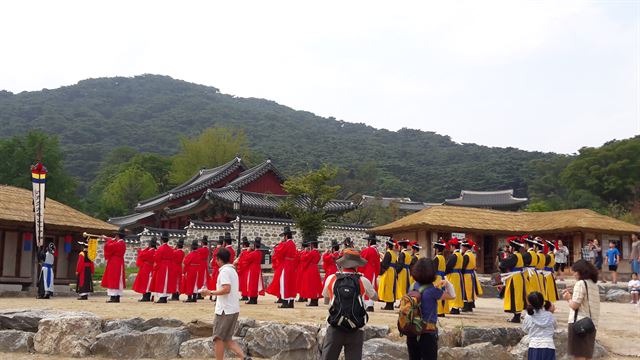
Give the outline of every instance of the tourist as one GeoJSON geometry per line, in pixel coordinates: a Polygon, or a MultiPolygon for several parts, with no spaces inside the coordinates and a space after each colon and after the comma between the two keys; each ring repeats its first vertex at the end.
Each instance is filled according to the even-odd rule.
{"type": "Polygon", "coordinates": [[[401,248],[397,261],[395,265],[397,273],[396,298],[399,299],[403,296],[409,291],[410,287],[410,275],[411,251],[408,247],[411,242],[407,239],[403,239],[397,242],[401,248]]]}
{"type": "Polygon", "coordinates": [[[617,284],[617,272],[618,266],[620,259],[620,253],[613,241],[609,242],[609,248],[606,253],[607,257],[609,271],[611,272],[612,282],[613,284],[617,284]]]}
{"type": "Polygon", "coordinates": [[[600,311],[600,304],[599,289],[597,285],[598,272],[594,265],[582,258],[572,266],[572,270],[577,281],[574,286],[572,292],[567,289],[563,290],[563,298],[568,301],[569,308],[568,329],[568,354],[573,356],[577,359],[592,359],[600,311]],[[587,317],[591,318],[595,326],[596,330],[583,334],[577,334],[574,330],[573,323],[587,317]]]}
{"type": "Polygon", "coordinates": [[[78,300],[88,300],[88,294],[93,292],[93,280],[92,278],[95,270],[93,261],[89,258],[88,251],[88,243],[84,243],[80,242],[79,244],[83,247],[81,252],[78,255],[78,260],[76,266],[76,270],[77,282],[76,291],[78,294],[78,300]]]}
{"type": "Polygon", "coordinates": [[[176,245],[173,251],[173,256],[172,267],[173,277],[176,283],[175,291],[172,295],[171,301],[179,301],[180,297],[182,282],[182,265],[185,254],[183,249],[184,247],[184,239],[179,239],[176,243],[176,245]]]}
{"type": "Polygon", "coordinates": [[[201,290],[202,296],[216,296],[215,313],[215,317],[213,327],[213,339],[215,346],[215,355],[217,360],[224,359],[224,352],[226,347],[243,359],[248,359],[241,348],[232,338],[235,331],[240,309],[239,302],[239,281],[237,272],[230,262],[231,253],[225,248],[220,248],[216,255],[216,261],[219,267],[219,272],[216,286],[216,290],[209,290],[205,289],[201,290]]]}
{"type": "Polygon", "coordinates": [[[157,239],[154,237],[149,240],[146,249],[141,249],[137,248],[136,266],[139,268],[135,278],[132,290],[142,295],[142,298],[137,301],[141,302],[151,302],[151,296],[153,279],[152,279],[154,263],[154,259],[157,246],[157,239]]]}
{"type": "Polygon", "coordinates": [[[631,236],[632,245],[631,246],[630,260],[632,268],[632,272],[636,273],[636,274],[640,273],[640,240],[638,234],[633,233],[631,236]]]}
{"type": "Polygon", "coordinates": [[[296,246],[292,236],[297,232],[291,230],[289,226],[285,226],[283,232],[278,236],[282,236],[282,241],[274,250],[273,256],[274,266],[274,275],[273,280],[267,290],[267,292],[277,297],[281,303],[278,308],[294,308],[294,301],[296,294],[296,274],[297,270],[295,264],[297,253],[296,246]]]}
{"type": "Polygon", "coordinates": [[[631,278],[631,279],[628,284],[629,291],[631,295],[631,304],[639,304],[640,285],[640,281],[638,278],[638,274],[636,273],[632,273],[631,278]]]}
{"type": "Polygon", "coordinates": [[[107,289],[107,294],[109,298],[106,303],[120,303],[120,298],[123,294],[126,283],[124,261],[124,256],[126,252],[126,245],[123,238],[126,236],[124,228],[120,228],[114,238],[107,238],[103,236],[101,238],[105,240],[104,249],[103,251],[106,264],[101,283],[102,287],[107,289]]]}
{"type": "Polygon", "coordinates": [[[456,296],[454,286],[446,280],[435,282],[437,274],[435,265],[432,259],[424,258],[420,258],[411,269],[411,274],[416,281],[412,289],[419,290],[423,285],[427,285],[421,293],[420,307],[423,323],[423,332],[418,336],[407,336],[407,346],[410,360],[414,360],[437,359],[438,347],[438,330],[437,323],[438,303],[445,300],[451,300],[456,296]]]}
{"type": "Polygon", "coordinates": [[[362,351],[364,340],[364,332],[361,328],[369,320],[364,305],[364,294],[376,302],[378,296],[370,281],[365,277],[357,273],[357,268],[365,265],[367,261],[360,256],[360,252],[354,249],[345,249],[341,258],[336,261],[341,270],[328,278],[322,293],[326,304],[331,304],[327,321],[329,322],[322,347],[321,356],[322,360],[337,360],[344,347],[344,360],[362,360],[362,351]],[[340,294],[353,293],[353,291],[345,292],[345,289],[349,290],[354,288],[359,297],[352,300],[347,304],[343,301],[340,294]],[[342,324],[357,324],[355,328],[347,330],[337,326],[336,321],[342,324]],[[334,304],[342,304],[346,306],[334,306],[334,304]]]}
{"type": "Polygon", "coordinates": [[[464,286],[463,297],[464,303],[462,312],[473,312],[473,308],[475,308],[475,302],[478,297],[483,295],[482,288],[476,273],[476,255],[472,250],[475,244],[471,239],[467,240],[465,239],[461,244],[461,251],[463,255],[463,263],[462,267],[463,271],[463,282],[464,286]]]}
{"type": "Polygon", "coordinates": [[[592,239],[589,244],[590,253],[590,257],[599,273],[601,277],[603,282],[606,282],[604,278],[604,274],[602,273],[603,259],[602,253],[602,249],[597,239],[592,239]]]}
{"type": "Polygon", "coordinates": [[[263,259],[263,254],[261,248],[262,237],[256,237],[253,243],[250,244],[250,251],[246,258],[247,274],[247,294],[249,299],[245,304],[252,305],[257,305],[258,296],[265,296],[265,290],[261,267],[263,259]]]}
{"type": "Polygon", "coordinates": [[[557,248],[552,252],[555,256],[555,265],[554,269],[558,274],[559,280],[564,281],[564,273],[568,260],[569,252],[568,248],[564,245],[562,240],[557,240],[557,248]]]}
{"type": "Polygon", "coordinates": [[[464,279],[462,275],[463,271],[463,256],[460,249],[460,241],[454,236],[448,243],[449,247],[454,249],[453,253],[449,256],[447,260],[445,273],[446,275],[446,280],[451,283],[454,287],[456,295],[454,299],[449,300],[447,305],[450,314],[455,315],[460,314],[460,309],[464,308],[464,298],[463,294],[464,284],[464,279]]]}
{"type": "Polygon", "coordinates": [[[158,299],[155,303],[167,303],[169,294],[173,294],[176,290],[176,285],[177,281],[174,277],[173,266],[174,249],[169,246],[169,235],[167,231],[163,231],[161,238],[162,245],[156,250],[154,258],[154,266],[153,287],[158,299]]]}
{"type": "Polygon", "coordinates": [[[395,243],[391,238],[386,241],[386,251],[380,264],[378,295],[379,300],[385,303],[385,307],[381,308],[381,310],[394,310],[394,305],[396,298],[396,293],[395,291],[397,279],[396,274],[396,270],[394,266],[397,260],[397,254],[395,250],[395,243]]]}
{"type": "MultiPolygon", "coordinates": [[[[380,271],[380,255],[377,248],[377,238],[375,234],[370,234],[363,239],[367,241],[367,246],[361,252],[361,257],[367,261],[366,265],[358,269],[359,272],[371,282],[375,290],[378,291],[378,283],[377,279],[380,271]]],[[[365,303],[367,312],[373,312],[375,302],[371,299],[365,296],[365,303]]]]}
{"type": "Polygon", "coordinates": [[[39,259],[41,263],[41,269],[38,284],[38,292],[37,299],[50,299],[54,291],[54,277],[53,266],[55,258],[54,254],[56,249],[54,244],[51,241],[45,249],[44,246],[39,254],[39,259]]]}
{"type": "Polygon", "coordinates": [[[513,313],[513,318],[507,321],[514,323],[521,323],[521,313],[525,307],[526,301],[524,288],[526,280],[524,274],[524,246],[522,241],[518,236],[513,236],[506,239],[509,245],[510,255],[500,263],[500,270],[503,274],[504,288],[504,295],[503,308],[505,312],[513,313]]]}
{"type": "Polygon", "coordinates": [[[555,312],[555,306],[550,302],[545,300],[541,293],[536,291],[532,293],[527,297],[528,303],[526,313],[522,323],[522,328],[529,337],[529,345],[527,358],[531,360],[556,360],[555,347],[553,338],[557,323],[552,314],[555,312]]]}
{"type": "Polygon", "coordinates": [[[309,299],[309,303],[305,306],[318,307],[318,299],[322,297],[323,286],[318,266],[321,257],[320,253],[317,249],[319,243],[317,239],[313,238],[307,241],[309,249],[301,254],[300,259],[299,273],[302,273],[302,281],[300,285],[300,298],[309,299]]]}
{"type": "MultiPolygon", "coordinates": [[[[198,296],[199,284],[200,282],[198,277],[201,276],[201,271],[202,257],[198,251],[199,245],[198,240],[193,240],[191,246],[191,250],[185,257],[183,261],[183,273],[182,280],[183,282],[181,288],[183,294],[187,295],[186,303],[193,303],[197,302],[198,296]]],[[[208,288],[212,290],[216,288],[208,288]]]]}

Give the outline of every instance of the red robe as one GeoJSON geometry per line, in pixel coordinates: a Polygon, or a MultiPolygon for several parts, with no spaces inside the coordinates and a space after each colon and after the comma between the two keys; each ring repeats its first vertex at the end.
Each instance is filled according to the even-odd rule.
{"type": "Polygon", "coordinates": [[[196,250],[199,255],[200,253],[200,272],[198,278],[198,288],[204,288],[206,281],[209,277],[209,270],[207,264],[209,260],[209,247],[201,247],[196,250]]]}
{"type": "Polygon", "coordinates": [[[139,269],[134,282],[132,289],[136,292],[142,294],[153,291],[152,280],[151,276],[153,271],[154,265],[154,258],[156,249],[152,248],[144,248],[146,249],[138,250],[138,253],[136,263],[139,269]]]}
{"type": "Polygon", "coordinates": [[[236,256],[236,253],[233,247],[233,245],[227,245],[226,247],[227,249],[230,253],[230,258],[229,262],[231,265],[234,261],[236,256]]]}
{"type": "Polygon", "coordinates": [[[334,251],[327,253],[323,254],[322,258],[323,262],[322,265],[325,275],[324,279],[323,284],[329,276],[337,272],[337,268],[336,261],[340,254],[338,251],[334,251]]]}
{"type": "Polygon", "coordinates": [[[238,258],[237,269],[239,280],[239,291],[243,297],[248,297],[247,286],[247,256],[251,251],[247,248],[242,249],[238,258]]]}
{"type": "Polygon", "coordinates": [[[198,277],[201,273],[201,267],[202,259],[197,250],[189,252],[185,257],[183,261],[184,266],[183,271],[184,280],[183,285],[181,289],[181,294],[191,295],[200,288],[197,284],[198,284],[198,277]]]}
{"type": "Polygon", "coordinates": [[[210,290],[216,290],[218,274],[219,274],[219,266],[217,265],[216,258],[217,253],[220,247],[216,247],[213,251],[212,254],[211,263],[210,261],[211,269],[211,275],[208,277],[207,282],[207,288],[210,290]]]}
{"type": "Polygon", "coordinates": [[[299,269],[302,274],[301,288],[299,292],[301,297],[309,299],[318,299],[322,297],[323,286],[319,271],[318,264],[321,257],[320,252],[316,249],[310,249],[312,250],[302,252],[300,258],[300,264],[299,269]]]}
{"type": "Polygon", "coordinates": [[[272,282],[267,290],[268,293],[283,299],[294,299],[296,295],[296,274],[297,270],[295,264],[297,252],[294,240],[290,239],[276,246],[273,257],[277,259],[279,266],[274,275],[273,281],[272,282]],[[284,287],[281,288],[280,283],[282,280],[284,287]]]}
{"type": "Polygon", "coordinates": [[[182,284],[182,263],[185,256],[183,249],[174,249],[173,256],[172,271],[176,280],[176,288],[175,292],[181,292],[180,288],[182,284]]]}
{"type": "Polygon", "coordinates": [[[265,292],[261,266],[263,255],[262,251],[258,250],[253,250],[248,253],[245,257],[246,258],[247,278],[246,282],[247,284],[247,296],[251,298],[252,297],[256,297],[259,295],[264,296],[265,292]]]}
{"type": "Polygon", "coordinates": [[[111,238],[107,238],[104,247],[104,256],[106,261],[106,265],[101,284],[102,288],[113,289],[120,289],[120,283],[122,283],[123,289],[126,288],[126,278],[124,264],[124,257],[126,250],[126,245],[123,239],[117,240],[111,238]]]}
{"type": "Polygon", "coordinates": [[[274,275],[270,284],[266,290],[266,292],[279,298],[281,297],[279,289],[279,283],[275,284],[276,275],[280,274],[283,263],[283,256],[282,249],[284,244],[283,240],[274,247],[273,252],[271,258],[272,263],[272,267],[274,275]]]}
{"type": "Polygon", "coordinates": [[[176,292],[176,288],[177,280],[173,271],[173,258],[174,249],[165,243],[158,248],[155,254],[155,266],[156,270],[153,277],[154,287],[154,292],[161,294],[171,294],[176,292]]]}
{"type": "Polygon", "coordinates": [[[380,271],[380,256],[376,246],[368,246],[361,251],[361,257],[366,260],[367,260],[367,264],[365,266],[358,268],[358,272],[362,273],[369,280],[377,291],[378,286],[377,277],[380,271]]]}
{"type": "Polygon", "coordinates": [[[301,260],[302,254],[306,253],[310,250],[303,249],[305,250],[301,250],[297,251],[294,268],[296,269],[296,292],[300,297],[304,298],[304,296],[300,295],[304,274],[302,270],[304,269],[301,266],[301,260]]]}
{"type": "MultiPolygon", "coordinates": [[[[89,267],[91,275],[92,274],[94,274],[95,270],[94,265],[92,261],[86,262],[85,260],[85,256],[83,252],[80,252],[78,258],[76,267],[76,271],[78,278],[78,286],[82,286],[83,283],[84,285],[85,279],[85,267],[89,267]]],[[[83,291],[78,291],[81,292],[83,291]]]]}

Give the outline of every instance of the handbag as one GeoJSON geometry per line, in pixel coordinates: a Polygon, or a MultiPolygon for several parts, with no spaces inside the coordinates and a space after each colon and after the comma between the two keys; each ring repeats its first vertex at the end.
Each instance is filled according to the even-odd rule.
{"type": "MultiPolygon", "coordinates": [[[[591,318],[592,314],[591,313],[590,304],[589,307],[589,317],[585,317],[576,322],[579,308],[575,310],[573,329],[575,334],[579,336],[584,336],[593,333],[596,329],[594,324],[591,318]]],[[[584,279],[585,286],[587,297],[587,302],[589,305],[588,285],[584,279]]]]}

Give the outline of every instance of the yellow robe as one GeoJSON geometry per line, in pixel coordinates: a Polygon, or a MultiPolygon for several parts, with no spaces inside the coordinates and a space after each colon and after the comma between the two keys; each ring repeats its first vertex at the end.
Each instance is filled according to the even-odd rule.
{"type": "Polygon", "coordinates": [[[463,254],[463,259],[468,257],[468,262],[467,266],[463,270],[464,295],[464,302],[471,302],[475,301],[477,297],[483,294],[481,285],[477,277],[476,270],[476,255],[472,251],[468,251],[463,254]]]}
{"type": "MultiPolygon", "coordinates": [[[[436,287],[440,281],[444,279],[445,275],[446,267],[446,261],[443,255],[436,255],[435,257],[438,261],[438,267],[436,270],[436,280],[433,282],[436,287]]],[[[438,305],[438,315],[445,314],[449,312],[448,301],[444,300],[437,301],[438,305]]]]}
{"type": "Polygon", "coordinates": [[[383,302],[395,302],[396,298],[395,296],[396,292],[396,273],[394,265],[397,261],[397,256],[395,252],[391,250],[387,250],[391,257],[390,267],[382,274],[380,275],[379,280],[378,292],[379,300],[383,302]]]}
{"type": "Polygon", "coordinates": [[[536,265],[536,273],[537,271],[539,286],[538,284],[539,290],[542,294],[545,300],[547,300],[546,287],[546,285],[544,277],[544,269],[546,266],[546,257],[544,253],[540,251],[540,252],[537,253],[538,258],[538,262],[536,265]]]}
{"type": "Polygon", "coordinates": [[[538,274],[536,270],[539,259],[535,250],[531,249],[527,251],[531,257],[531,261],[529,264],[525,264],[525,268],[524,271],[526,283],[525,286],[526,292],[526,296],[535,291],[540,292],[540,282],[538,278],[538,274]]]}
{"type": "Polygon", "coordinates": [[[464,307],[463,290],[464,289],[463,282],[462,271],[463,257],[459,250],[455,250],[452,256],[456,256],[456,262],[451,272],[446,275],[446,279],[451,282],[454,287],[456,295],[455,299],[447,301],[449,309],[454,308],[460,308],[464,307]]]}
{"type": "MultiPolygon", "coordinates": [[[[411,250],[407,249],[403,249],[402,252],[404,255],[404,264],[400,264],[404,267],[399,271],[397,276],[396,297],[397,299],[401,299],[404,295],[410,291],[410,266],[412,257],[411,250]]],[[[400,261],[400,256],[398,256],[398,261],[400,261]]]]}
{"type": "Polygon", "coordinates": [[[548,252],[549,259],[549,263],[545,263],[544,274],[545,286],[546,296],[546,300],[553,302],[557,301],[559,298],[556,282],[555,275],[554,277],[555,256],[553,252],[548,252]]]}
{"type": "Polygon", "coordinates": [[[515,267],[507,275],[503,275],[503,279],[505,286],[503,307],[505,312],[518,313],[524,310],[526,302],[525,286],[526,278],[523,272],[524,263],[522,254],[518,253],[514,253],[517,259],[515,267]]]}
{"type": "MultiPolygon", "coordinates": [[[[413,277],[409,271],[410,277],[410,289],[413,289],[415,281],[413,277]]],[[[422,257],[417,253],[414,255],[412,255],[412,263],[414,258],[416,262],[422,257]]]]}

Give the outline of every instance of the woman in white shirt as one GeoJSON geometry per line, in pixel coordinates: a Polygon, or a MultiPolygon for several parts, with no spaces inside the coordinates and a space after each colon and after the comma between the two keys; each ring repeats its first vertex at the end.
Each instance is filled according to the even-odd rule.
{"type": "Polygon", "coordinates": [[[592,359],[598,323],[600,306],[599,290],[597,285],[598,271],[593,264],[583,259],[576,261],[572,267],[576,281],[572,292],[566,289],[563,292],[563,298],[568,301],[569,306],[568,333],[568,354],[573,355],[575,359],[592,359]],[[592,332],[580,335],[575,333],[574,328],[574,323],[586,317],[591,317],[596,329],[592,332]]]}

